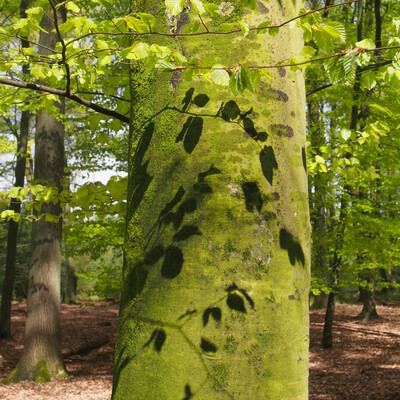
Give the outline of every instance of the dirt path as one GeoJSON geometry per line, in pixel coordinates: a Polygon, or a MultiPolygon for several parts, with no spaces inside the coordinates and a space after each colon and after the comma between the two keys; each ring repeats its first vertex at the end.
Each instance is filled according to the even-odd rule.
{"type": "MultiPolygon", "coordinates": [[[[381,318],[366,325],[354,319],[362,307],[356,305],[337,305],[334,333],[335,348],[331,350],[322,350],[319,345],[322,334],[324,311],[312,311],[310,315],[311,322],[310,371],[310,400],[400,400],[400,303],[388,303],[377,308],[381,318]]],[[[110,338],[109,343],[86,354],[69,356],[65,361],[70,378],[64,381],[53,381],[45,385],[40,385],[30,382],[7,386],[0,385],[0,400],[110,400],[112,381],[113,353],[117,320],[118,304],[98,302],[94,305],[62,306],[62,338],[63,348],[75,348],[94,339],[106,336],[110,338]]],[[[0,341],[0,379],[4,378],[12,369],[18,359],[22,346],[26,308],[24,303],[14,303],[13,308],[12,332],[15,342],[0,341]]]]}

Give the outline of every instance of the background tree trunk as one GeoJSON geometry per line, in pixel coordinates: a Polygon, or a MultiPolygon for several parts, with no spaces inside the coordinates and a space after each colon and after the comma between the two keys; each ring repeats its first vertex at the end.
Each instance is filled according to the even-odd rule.
{"type": "MultiPolygon", "coordinates": [[[[17,240],[19,223],[10,219],[9,224],[7,240],[6,268],[4,277],[1,301],[0,318],[0,338],[5,339],[11,339],[10,323],[11,319],[11,304],[13,295],[16,270],[17,240]]],[[[27,150],[30,126],[30,115],[29,111],[21,111],[20,130],[17,140],[17,158],[15,170],[15,186],[24,187],[27,150]]],[[[21,210],[21,202],[16,199],[11,199],[10,204],[10,209],[19,214],[21,210]]],[[[21,18],[26,18],[26,10],[29,5],[28,0],[21,0],[20,12],[21,18]]],[[[29,47],[29,43],[22,38],[21,45],[24,48],[29,47]]],[[[23,74],[27,74],[29,69],[27,65],[22,66],[23,74]]]]}
{"type": "MultiPolygon", "coordinates": [[[[65,377],[66,373],[61,351],[60,324],[60,284],[61,260],[62,217],[58,223],[48,222],[44,217],[32,224],[32,250],[27,303],[27,314],[23,352],[19,361],[9,380],[14,381],[29,379],[38,382],[47,382],[52,376],[65,377]]],[[[37,118],[35,141],[35,164],[34,177],[36,181],[48,185],[56,185],[60,192],[63,186],[64,164],[64,126],[54,117],[41,110],[37,118]]],[[[40,31],[39,43],[50,49],[54,49],[58,38],[54,31],[54,14],[50,8],[42,18],[41,25],[49,34],[40,31]]],[[[62,211],[59,202],[46,204],[41,207],[40,213],[60,216],[62,211]]],[[[64,103],[62,99],[60,103],[53,103],[59,109],[60,113],[64,113],[64,103]]],[[[59,23],[66,20],[62,7],[59,11],[59,23]]],[[[43,54],[47,51],[41,48],[43,54]]]]}
{"type": "MultiPolygon", "coordinates": [[[[227,90],[196,79],[189,83],[178,73],[149,73],[139,67],[133,69],[131,91],[133,120],[131,127],[127,227],[124,268],[114,378],[113,399],[242,399],[308,399],[308,317],[310,234],[305,156],[305,100],[303,74],[282,68],[272,72],[273,78],[257,88],[257,93],[234,96],[227,90]]],[[[282,28],[274,39],[268,35],[225,35],[177,40],[186,55],[203,57],[213,53],[221,64],[232,66],[249,59],[254,64],[276,63],[296,53],[302,47],[302,32],[282,28]]],[[[277,23],[299,13],[292,1],[282,1],[249,11],[236,5],[233,11],[255,27],[267,18],[277,23]]],[[[166,28],[163,1],[158,8],[149,1],[135,11],[154,12],[158,20],[158,29],[166,28]]],[[[187,13],[178,19],[184,23],[188,21],[187,13]]],[[[174,44],[171,40],[160,40],[159,44],[174,44]]]]}

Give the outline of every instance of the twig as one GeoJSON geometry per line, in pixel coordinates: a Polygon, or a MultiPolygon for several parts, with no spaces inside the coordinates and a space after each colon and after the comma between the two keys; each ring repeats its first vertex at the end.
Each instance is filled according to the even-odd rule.
{"type": "Polygon", "coordinates": [[[78,96],[72,93],[68,93],[64,90],[52,88],[44,85],[34,83],[30,83],[22,81],[0,77],[0,83],[10,86],[17,87],[25,89],[29,89],[48,93],[53,94],[67,98],[75,102],[102,114],[106,115],[119,120],[126,123],[129,123],[130,118],[121,114],[116,111],[107,109],[99,105],[95,104],[88,100],[78,96]]]}

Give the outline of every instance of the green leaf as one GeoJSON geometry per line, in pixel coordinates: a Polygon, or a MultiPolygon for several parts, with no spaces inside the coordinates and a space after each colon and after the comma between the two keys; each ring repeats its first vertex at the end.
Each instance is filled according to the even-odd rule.
{"type": "Polygon", "coordinates": [[[201,15],[205,13],[206,11],[201,0],[191,0],[191,5],[192,3],[194,7],[197,12],[201,15]]]}
{"type": "Polygon", "coordinates": [[[216,4],[212,3],[203,3],[205,10],[211,17],[217,17],[220,15],[220,11],[218,6],[216,4]]]}
{"type": "MultiPolygon", "coordinates": [[[[131,47],[129,51],[126,55],[126,59],[127,58],[131,60],[138,60],[143,59],[149,56],[150,52],[150,46],[146,43],[140,42],[138,43],[137,43],[132,46],[131,47]]],[[[121,52],[121,57],[123,53],[125,54],[124,52],[121,52]]]]}
{"type": "Polygon", "coordinates": [[[175,61],[180,62],[178,63],[183,64],[187,63],[187,58],[179,51],[175,51],[172,55],[172,59],[175,61]]]}
{"type": "Polygon", "coordinates": [[[383,113],[390,117],[393,117],[393,112],[389,109],[383,106],[376,103],[370,103],[370,105],[369,105],[371,109],[375,109],[378,113],[383,113]]]}
{"type": "Polygon", "coordinates": [[[48,214],[46,212],[45,217],[45,221],[47,222],[58,223],[59,219],[56,215],[48,214]]]}
{"type": "Polygon", "coordinates": [[[400,31],[400,17],[396,18],[395,17],[392,21],[393,24],[395,28],[397,33],[399,33],[400,31]]]}
{"type": "Polygon", "coordinates": [[[199,19],[195,19],[190,25],[189,27],[189,31],[190,33],[194,33],[197,32],[200,26],[200,21],[199,19]]]}
{"type": "Polygon", "coordinates": [[[62,23],[59,27],[60,32],[63,34],[69,33],[75,30],[76,26],[74,22],[71,20],[67,20],[63,25],[62,23]]]}
{"type": "Polygon", "coordinates": [[[32,64],[30,71],[33,76],[37,79],[44,79],[46,76],[45,72],[45,68],[42,65],[38,64],[34,64],[33,66],[32,64]]]}
{"type": "Polygon", "coordinates": [[[100,67],[101,66],[104,66],[110,64],[112,61],[112,57],[110,55],[106,55],[98,58],[99,62],[100,67]]]}
{"type": "Polygon", "coordinates": [[[150,29],[148,23],[143,20],[142,19],[135,16],[131,16],[126,17],[125,22],[127,27],[132,30],[139,33],[143,33],[150,32],[150,29]]]}
{"type": "Polygon", "coordinates": [[[78,13],[80,12],[80,8],[73,2],[72,1],[68,1],[66,4],[66,8],[74,13],[78,13]]]}
{"type": "Polygon", "coordinates": [[[230,74],[229,86],[233,94],[236,95],[239,93],[237,86],[237,78],[233,72],[232,74],[230,74]]]}
{"type": "Polygon", "coordinates": [[[279,32],[279,28],[269,28],[268,31],[270,36],[272,37],[276,36],[279,32]]]}
{"type": "Polygon", "coordinates": [[[267,20],[261,23],[257,26],[257,34],[262,34],[266,33],[268,27],[271,25],[272,21],[271,20],[267,20]]]}
{"type": "Polygon", "coordinates": [[[376,46],[374,42],[370,39],[369,40],[368,38],[361,41],[355,43],[356,47],[365,49],[370,50],[372,50],[376,48],[376,46]]]}
{"type": "Polygon", "coordinates": [[[18,20],[18,21],[14,23],[13,28],[16,30],[21,30],[26,27],[27,27],[28,23],[28,20],[26,18],[22,18],[18,20]]]}
{"type": "Polygon", "coordinates": [[[184,1],[186,0],[165,0],[166,7],[168,8],[173,16],[179,15],[183,9],[184,1]]]}
{"type": "Polygon", "coordinates": [[[212,67],[213,69],[209,76],[211,80],[212,81],[216,84],[222,86],[229,86],[229,82],[230,78],[228,72],[224,69],[220,69],[224,67],[221,65],[215,65],[212,67]]]}
{"type": "Polygon", "coordinates": [[[242,0],[241,2],[241,6],[249,8],[253,10],[255,10],[257,2],[257,0],[242,0]]]}
{"type": "Polygon", "coordinates": [[[375,87],[377,83],[376,80],[376,75],[375,71],[371,70],[367,70],[361,74],[361,78],[360,83],[362,89],[365,89],[370,90],[375,87]]]}
{"type": "Polygon", "coordinates": [[[169,72],[169,71],[173,71],[176,69],[176,65],[173,64],[169,62],[163,60],[159,60],[159,62],[154,66],[158,69],[162,71],[169,72]]]}
{"type": "Polygon", "coordinates": [[[351,130],[347,129],[342,129],[340,133],[340,135],[344,141],[346,141],[350,138],[352,133],[351,130]]]}
{"type": "Polygon", "coordinates": [[[304,46],[300,53],[298,54],[301,55],[306,56],[310,58],[314,56],[316,52],[316,49],[312,47],[308,46],[304,46]]]}
{"type": "Polygon", "coordinates": [[[342,58],[344,73],[345,71],[345,83],[348,84],[354,81],[357,65],[357,58],[355,57],[347,57],[347,56],[342,58]]]}
{"type": "Polygon", "coordinates": [[[400,70],[400,57],[399,52],[397,52],[394,57],[392,63],[393,68],[397,70],[400,70]]]}
{"type": "Polygon", "coordinates": [[[103,50],[105,50],[109,49],[109,46],[107,42],[103,40],[102,40],[99,39],[95,41],[95,44],[99,49],[103,50]]]}
{"type": "Polygon", "coordinates": [[[154,28],[156,21],[155,17],[151,14],[145,13],[139,13],[137,14],[143,23],[151,30],[154,28]]]}
{"type": "Polygon", "coordinates": [[[254,92],[253,82],[252,81],[251,76],[248,70],[243,66],[242,66],[239,71],[239,78],[241,82],[243,88],[242,92],[246,88],[252,92],[254,92]]]}
{"type": "Polygon", "coordinates": [[[320,27],[326,32],[334,39],[339,39],[340,42],[344,43],[346,40],[346,31],[344,25],[336,21],[329,21],[329,23],[320,25],[322,26],[320,27]]]}
{"type": "Polygon", "coordinates": [[[332,50],[332,37],[329,32],[323,29],[320,29],[315,31],[313,37],[316,44],[319,48],[327,52],[333,51],[332,50]]]}
{"type": "Polygon", "coordinates": [[[220,31],[225,32],[229,32],[235,29],[235,23],[223,23],[218,26],[220,31]]]}
{"type": "Polygon", "coordinates": [[[30,16],[36,15],[40,15],[40,14],[44,13],[44,11],[42,7],[34,7],[26,10],[26,14],[30,16]]]}
{"type": "Polygon", "coordinates": [[[247,36],[249,32],[249,28],[248,24],[243,22],[239,22],[239,27],[244,34],[245,38],[247,36]]]}
{"type": "Polygon", "coordinates": [[[169,47],[152,44],[150,47],[150,51],[158,57],[156,58],[161,58],[161,59],[165,58],[171,54],[171,50],[169,47]]]}
{"type": "Polygon", "coordinates": [[[249,91],[254,92],[254,89],[250,73],[249,72],[244,66],[240,66],[238,70],[237,70],[235,74],[231,74],[229,82],[229,86],[234,95],[237,95],[238,93],[242,93],[245,89],[251,90],[249,91]]]}
{"type": "Polygon", "coordinates": [[[340,32],[336,29],[330,25],[321,25],[322,30],[323,30],[329,34],[332,38],[340,38],[340,32]]]}
{"type": "Polygon", "coordinates": [[[19,219],[19,214],[16,214],[14,210],[5,210],[0,213],[0,219],[5,219],[9,220],[11,219],[15,221],[18,221],[19,219]]]}

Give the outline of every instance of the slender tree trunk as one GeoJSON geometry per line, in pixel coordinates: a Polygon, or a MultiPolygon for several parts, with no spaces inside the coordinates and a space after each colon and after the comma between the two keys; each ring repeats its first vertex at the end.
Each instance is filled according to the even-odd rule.
{"type": "MultiPolygon", "coordinates": [[[[77,291],[77,278],[75,268],[73,263],[73,259],[70,255],[70,249],[69,245],[65,244],[64,248],[66,263],[67,280],[66,284],[65,293],[65,297],[64,302],[67,304],[74,304],[75,302],[77,291]]],[[[68,216],[70,209],[69,205],[67,203],[65,210],[66,216],[64,220],[64,225],[67,226],[70,224],[70,220],[68,216]]]]}
{"type": "MultiPolygon", "coordinates": [[[[11,333],[10,329],[11,325],[11,306],[14,288],[16,269],[17,241],[18,233],[18,222],[10,220],[8,230],[7,245],[6,264],[1,301],[0,318],[0,339],[11,339],[11,333]]],[[[15,170],[15,186],[24,187],[27,149],[29,135],[30,115],[29,111],[22,111],[20,122],[20,131],[17,140],[17,158],[15,170]]],[[[10,209],[19,214],[21,210],[21,202],[13,197],[10,203],[10,209]]],[[[29,5],[28,0],[21,0],[20,12],[21,18],[26,18],[26,10],[29,5]]],[[[29,47],[29,43],[22,38],[21,45],[24,48],[29,47]]],[[[25,74],[28,73],[28,66],[24,65],[22,69],[25,74]]]]}
{"type": "Polygon", "coordinates": [[[361,322],[368,323],[372,319],[379,317],[376,310],[376,303],[374,285],[374,280],[375,270],[368,270],[364,272],[367,274],[366,279],[369,284],[367,288],[360,288],[360,297],[363,303],[363,308],[361,312],[357,317],[363,321],[361,322]]]}
{"type": "MultiPolygon", "coordinates": [[[[327,262],[326,225],[326,213],[327,173],[316,172],[310,181],[309,187],[310,207],[310,214],[313,240],[312,245],[311,269],[316,277],[326,285],[328,263],[327,262]]],[[[320,119],[320,103],[312,100],[307,103],[308,109],[308,135],[310,139],[311,145],[317,155],[321,155],[320,147],[325,145],[325,141],[323,125],[320,119]]],[[[321,309],[326,306],[327,294],[323,292],[315,297],[311,309],[321,309]]]]}
{"type": "MultiPolygon", "coordinates": [[[[305,165],[305,99],[303,74],[282,68],[273,72],[273,79],[257,88],[257,93],[234,96],[227,90],[196,79],[189,83],[178,73],[150,73],[138,66],[133,71],[131,83],[132,113],[126,244],[113,389],[113,400],[176,399],[308,399],[308,321],[310,232],[308,206],[307,175],[305,165]]],[[[302,47],[301,32],[284,28],[276,37],[255,34],[181,39],[177,40],[187,55],[203,57],[213,53],[223,65],[235,65],[248,59],[255,64],[274,63],[296,53],[302,47]]],[[[245,19],[253,26],[268,18],[279,21],[299,14],[292,1],[281,1],[285,16],[278,2],[271,4],[270,13],[264,15],[266,7],[252,12],[243,9],[245,19]]],[[[166,29],[164,4],[145,1],[145,6],[131,10],[155,13],[160,27],[166,29]]],[[[188,22],[188,15],[184,13],[179,21],[188,22]]],[[[238,2],[234,13],[242,11],[238,2]]],[[[174,44],[160,40],[159,44],[174,44]]]]}
{"type": "MultiPolygon", "coordinates": [[[[375,271],[370,269],[360,272],[360,278],[368,282],[368,286],[365,288],[360,286],[359,293],[359,300],[363,302],[363,308],[361,312],[358,316],[363,322],[367,323],[372,319],[378,318],[378,314],[376,310],[376,301],[374,285],[375,279],[375,271]]],[[[380,48],[382,44],[381,34],[382,28],[382,19],[380,13],[380,0],[370,0],[368,4],[371,10],[374,6],[375,28],[375,45],[380,48]]],[[[374,191],[378,197],[378,194],[380,183],[378,180],[377,186],[374,191]]],[[[378,211],[375,212],[378,219],[379,217],[379,213],[378,201],[376,201],[376,207],[378,207],[378,211]]],[[[379,61],[382,57],[382,55],[379,51],[376,55],[379,61]]],[[[380,174],[380,166],[379,163],[375,167],[380,174]]],[[[366,116],[362,115],[360,116],[366,119],[366,116]]],[[[372,200],[372,193],[370,193],[371,199],[372,200]]],[[[366,197],[365,193],[364,196],[359,197],[366,197]]]]}
{"type": "Polygon", "coordinates": [[[322,341],[322,347],[327,349],[333,347],[333,326],[335,306],[335,300],[339,279],[340,271],[342,264],[342,251],[344,240],[345,226],[348,210],[348,200],[347,200],[350,190],[349,186],[345,186],[342,193],[340,204],[340,209],[338,227],[336,234],[334,255],[332,265],[332,279],[330,286],[331,290],[329,294],[328,299],[325,317],[322,341]]]}
{"type": "MultiPolygon", "coordinates": [[[[331,291],[329,294],[325,317],[322,341],[322,348],[333,348],[333,326],[335,306],[335,300],[341,267],[342,267],[342,255],[341,253],[343,248],[345,231],[345,225],[348,212],[348,197],[352,192],[351,185],[345,184],[341,195],[340,206],[339,224],[335,240],[335,244],[334,257],[332,265],[331,291]]],[[[360,89],[359,82],[359,76],[357,73],[354,87],[353,104],[351,111],[350,130],[357,130],[358,112],[358,102],[360,89]]],[[[362,40],[363,14],[363,1],[361,0],[357,5],[357,39],[358,41],[362,40]]],[[[350,158],[350,153],[345,156],[350,158]]]]}
{"type": "MultiPolygon", "coordinates": [[[[66,373],[61,351],[60,324],[60,283],[61,259],[62,217],[58,223],[48,222],[44,217],[32,224],[32,253],[29,279],[24,347],[21,357],[9,380],[13,382],[24,379],[34,380],[38,382],[47,382],[52,376],[65,377],[66,373]]],[[[36,181],[48,185],[56,185],[60,192],[63,184],[64,166],[64,126],[54,117],[41,110],[37,118],[35,141],[35,162],[34,177],[36,181]]],[[[54,32],[54,16],[50,8],[42,18],[41,25],[49,34],[40,31],[39,43],[47,48],[54,49],[57,41],[57,36],[54,32]]],[[[62,211],[59,203],[55,204],[51,203],[43,206],[39,213],[50,214],[60,216],[62,211]]],[[[59,108],[60,113],[64,113],[64,104],[61,100],[61,104],[53,103],[59,108]]],[[[59,12],[59,21],[66,20],[61,8],[59,12]]]]}

